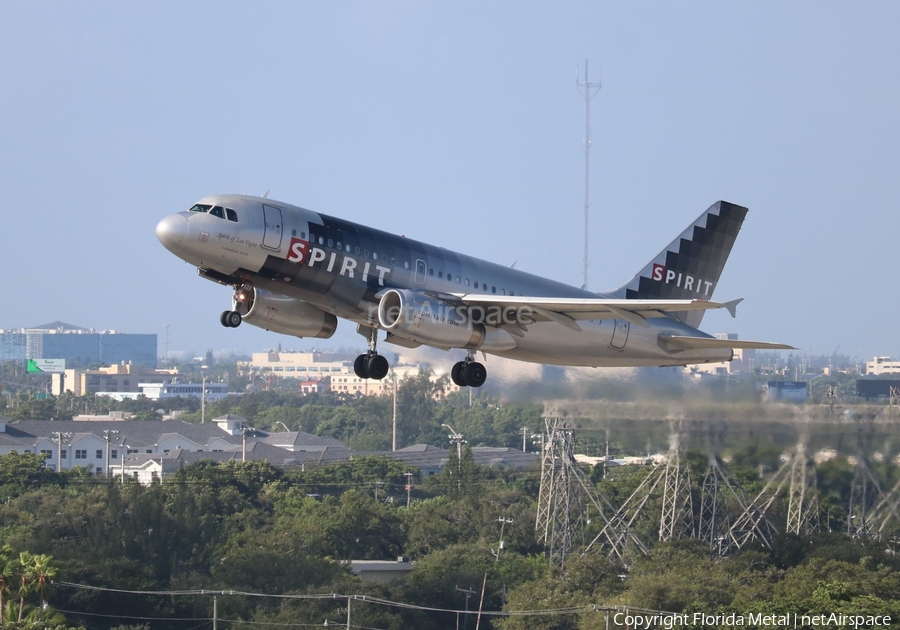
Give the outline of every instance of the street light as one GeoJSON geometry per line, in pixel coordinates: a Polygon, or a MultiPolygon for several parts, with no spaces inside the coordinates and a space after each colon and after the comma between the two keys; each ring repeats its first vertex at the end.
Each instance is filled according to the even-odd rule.
{"type": "Polygon", "coordinates": [[[456,444],[457,448],[458,459],[462,460],[461,459],[461,448],[462,444],[466,443],[462,434],[459,433],[448,424],[441,424],[442,427],[447,428],[450,432],[448,437],[451,443],[456,444]]]}
{"type": "Polygon", "coordinates": [[[447,428],[450,432],[449,436],[448,436],[451,443],[455,443],[457,448],[457,489],[461,491],[462,475],[462,463],[461,450],[462,444],[467,442],[463,439],[463,435],[459,433],[448,424],[443,424],[440,426],[447,428]]]}

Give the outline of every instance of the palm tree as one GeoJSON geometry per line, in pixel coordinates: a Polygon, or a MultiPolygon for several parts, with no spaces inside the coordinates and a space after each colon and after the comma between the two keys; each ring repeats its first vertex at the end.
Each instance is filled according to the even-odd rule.
{"type": "Polygon", "coordinates": [[[18,613],[18,622],[22,622],[26,597],[33,592],[34,586],[33,572],[34,558],[32,554],[28,552],[21,552],[18,559],[14,561],[16,570],[20,577],[18,593],[20,599],[18,613]]]}
{"type": "Polygon", "coordinates": [[[11,549],[8,545],[4,545],[0,550],[0,627],[4,625],[3,604],[3,600],[4,594],[9,592],[10,588],[10,581],[12,558],[12,553],[11,549]]]}
{"type": "Polygon", "coordinates": [[[33,555],[32,558],[31,572],[35,581],[35,585],[40,597],[40,605],[38,619],[43,621],[43,615],[45,604],[45,592],[48,586],[56,575],[56,569],[50,563],[53,558],[45,554],[33,555]]]}

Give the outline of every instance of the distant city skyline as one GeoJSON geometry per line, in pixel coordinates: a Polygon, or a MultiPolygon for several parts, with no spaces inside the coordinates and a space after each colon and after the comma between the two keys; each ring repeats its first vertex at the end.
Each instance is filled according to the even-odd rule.
{"type": "Polygon", "coordinates": [[[259,194],[438,245],[578,286],[582,281],[585,100],[576,87],[576,70],[589,58],[592,79],[604,85],[592,101],[590,288],[601,291],[620,286],[707,206],[721,198],[751,208],[714,299],[745,298],[734,319],[723,313],[708,314],[702,329],[792,344],[801,355],[900,356],[900,339],[889,321],[900,306],[890,267],[900,215],[895,172],[900,159],[900,5],[891,2],[707,3],[486,3],[174,3],[134,5],[100,0],[84,4],[0,3],[0,204],[4,239],[0,254],[8,300],[0,328],[18,328],[59,320],[87,327],[157,334],[163,356],[167,323],[170,350],[232,349],[239,354],[282,346],[365,349],[365,341],[344,321],[331,341],[299,341],[242,325],[237,331],[219,326],[219,312],[230,308],[230,289],[198,278],[194,269],[172,257],[154,238],[155,223],[206,195],[227,192],[259,194]]]}

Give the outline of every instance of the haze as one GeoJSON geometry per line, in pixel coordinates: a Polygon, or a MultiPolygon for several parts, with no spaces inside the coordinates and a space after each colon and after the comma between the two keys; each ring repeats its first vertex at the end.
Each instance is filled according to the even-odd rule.
{"type": "MultiPolygon", "coordinates": [[[[715,297],[722,300],[746,297],[734,321],[724,312],[707,315],[703,329],[792,344],[807,354],[900,355],[900,343],[888,316],[899,307],[893,271],[898,219],[900,144],[900,5],[887,2],[708,3],[314,2],[73,3],[8,1],[0,4],[0,255],[7,297],[0,328],[33,326],[59,320],[87,327],[159,334],[173,350],[232,349],[238,353],[314,345],[253,328],[223,329],[217,315],[230,305],[230,290],[206,281],[160,246],[153,233],[157,220],[209,194],[230,192],[257,194],[356,221],[570,283],[581,285],[584,101],[575,87],[575,71],[590,59],[590,80],[603,82],[593,102],[590,288],[601,291],[619,286],[713,202],[722,198],[751,208],[715,297]]],[[[344,321],[334,339],[315,346],[364,349],[363,339],[344,321]]]]}

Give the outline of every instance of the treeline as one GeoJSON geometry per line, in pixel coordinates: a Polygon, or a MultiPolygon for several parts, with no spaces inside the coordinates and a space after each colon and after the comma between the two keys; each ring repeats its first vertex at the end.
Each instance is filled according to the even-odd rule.
{"type": "MultiPolygon", "coordinates": [[[[846,613],[900,617],[900,564],[892,538],[857,540],[840,533],[776,537],[771,548],[746,548],[730,557],[718,560],[706,544],[690,539],[651,546],[650,554],[612,560],[601,550],[577,547],[561,569],[550,567],[534,531],[539,471],[499,471],[477,467],[466,454],[461,462],[451,459],[443,474],[421,480],[415,476],[407,494],[408,467],[384,458],[363,458],[344,464],[305,470],[274,468],[264,463],[196,464],[150,486],[116,483],[72,472],[60,474],[42,469],[38,455],[0,456],[0,487],[7,498],[0,505],[0,545],[10,560],[24,552],[45,558],[56,579],[42,591],[50,607],[42,608],[32,591],[24,600],[24,616],[38,609],[58,622],[60,613],[69,625],[95,629],[212,627],[214,591],[218,628],[248,628],[274,624],[295,627],[345,624],[348,600],[342,597],[296,598],[319,595],[353,595],[351,627],[388,629],[457,628],[457,611],[555,611],[544,614],[482,617],[480,628],[581,630],[604,629],[605,615],[591,606],[627,606],[675,612],[794,614],[846,613]],[[408,577],[385,584],[366,583],[351,574],[344,560],[394,560],[401,555],[416,563],[408,577]]],[[[836,509],[848,490],[838,468],[819,477],[822,510],[836,509]]],[[[635,486],[634,474],[620,474],[601,481],[604,493],[620,502],[635,486]]],[[[760,484],[753,452],[735,453],[734,477],[760,484]]],[[[19,601],[15,577],[4,580],[4,602],[19,601]]]]}
{"type": "MultiPolygon", "coordinates": [[[[294,391],[259,391],[206,403],[205,420],[229,414],[245,417],[254,428],[271,431],[294,430],[336,438],[354,450],[390,450],[392,443],[392,428],[394,401],[392,395],[374,396],[351,395],[329,392],[306,394],[294,391]]],[[[418,376],[403,379],[398,383],[396,403],[399,447],[420,443],[446,446],[448,431],[441,424],[447,424],[464,435],[470,445],[521,447],[524,426],[534,433],[542,428],[541,405],[500,404],[497,398],[484,394],[474,397],[470,406],[468,394],[463,392],[446,393],[446,379],[433,381],[424,373],[418,376]]],[[[176,398],[156,401],[147,399],[116,401],[107,397],[91,395],[79,396],[66,393],[60,396],[35,397],[27,395],[0,403],[0,415],[10,421],[29,420],[69,419],[78,414],[105,414],[111,411],[128,411],[134,413],[132,420],[159,419],[159,410],[165,413],[180,412],[179,419],[194,422],[201,422],[201,404],[197,398],[176,398]]]]}

